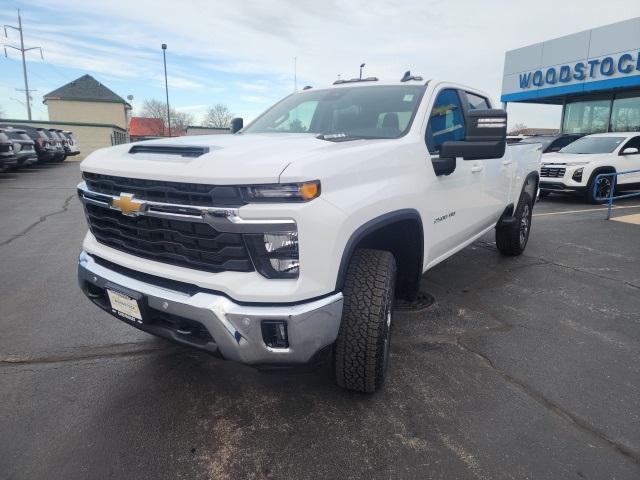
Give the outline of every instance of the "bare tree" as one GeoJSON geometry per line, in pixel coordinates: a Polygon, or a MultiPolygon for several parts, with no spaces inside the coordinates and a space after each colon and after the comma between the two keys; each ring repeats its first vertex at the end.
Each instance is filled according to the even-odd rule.
{"type": "MultiPolygon", "coordinates": [[[[166,103],[153,99],[144,101],[141,109],[140,116],[148,118],[158,118],[162,119],[167,133],[168,133],[167,110],[166,103]]],[[[190,114],[185,112],[181,112],[171,108],[170,110],[172,135],[179,135],[184,133],[188,125],[192,124],[195,118],[190,114]]],[[[158,135],[162,135],[163,133],[158,132],[158,135]]]]}
{"type": "Polygon", "coordinates": [[[507,133],[510,135],[516,135],[520,134],[520,132],[528,128],[524,123],[518,123],[514,124],[510,131],[507,133]]]}
{"type": "Polygon", "coordinates": [[[229,128],[233,115],[227,106],[223,104],[219,103],[209,108],[205,116],[203,123],[204,126],[218,128],[229,128]]]}

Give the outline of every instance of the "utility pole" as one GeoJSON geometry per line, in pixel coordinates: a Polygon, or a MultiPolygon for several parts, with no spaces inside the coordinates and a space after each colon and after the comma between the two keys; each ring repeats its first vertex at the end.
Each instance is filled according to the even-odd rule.
{"type": "Polygon", "coordinates": [[[169,103],[168,84],[167,76],[166,57],[166,53],[167,45],[163,43],[161,46],[163,53],[164,68],[165,80],[166,98],[167,104],[167,117],[168,123],[169,137],[171,137],[171,130],[170,107],[169,103]]]}
{"type": "Polygon", "coordinates": [[[21,52],[24,81],[24,90],[20,89],[16,89],[16,90],[25,92],[25,96],[28,116],[28,120],[32,120],[31,105],[31,97],[30,93],[37,90],[30,90],[28,84],[28,78],[27,73],[25,53],[31,50],[39,50],[42,60],[43,58],[42,48],[38,47],[24,48],[24,38],[20,11],[18,8],[18,27],[10,25],[4,25],[4,29],[5,37],[8,38],[7,31],[7,27],[18,31],[20,36],[20,47],[5,44],[4,49],[5,55],[8,59],[7,48],[12,48],[21,52]]]}
{"type": "Polygon", "coordinates": [[[297,57],[298,56],[294,57],[294,92],[297,91],[297,57]]]}

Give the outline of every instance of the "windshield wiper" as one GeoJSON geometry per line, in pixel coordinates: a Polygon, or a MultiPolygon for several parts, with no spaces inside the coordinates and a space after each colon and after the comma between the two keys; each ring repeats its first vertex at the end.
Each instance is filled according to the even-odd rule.
{"type": "Polygon", "coordinates": [[[335,142],[340,142],[357,140],[370,139],[383,139],[387,137],[372,136],[356,135],[351,135],[343,133],[336,133],[334,134],[321,134],[315,137],[318,139],[335,142]]]}

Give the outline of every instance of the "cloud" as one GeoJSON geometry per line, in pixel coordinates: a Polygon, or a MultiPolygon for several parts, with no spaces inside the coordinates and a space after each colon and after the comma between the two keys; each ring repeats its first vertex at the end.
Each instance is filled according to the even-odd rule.
{"type": "MultiPolygon", "coordinates": [[[[209,95],[224,93],[223,100],[238,112],[247,105],[265,104],[289,93],[293,82],[293,56],[298,58],[298,85],[328,85],[340,74],[344,78],[357,76],[359,63],[366,62],[365,74],[397,79],[408,69],[427,78],[445,78],[486,90],[496,98],[499,94],[505,50],[640,15],[640,3],[636,0],[619,0],[614,8],[602,8],[601,0],[570,1],[540,0],[534,8],[508,5],[499,0],[446,2],[430,0],[362,0],[313,2],[296,0],[250,0],[239,2],[196,0],[161,3],[150,0],[65,0],[62,10],[58,0],[31,0],[25,12],[29,19],[29,41],[45,47],[46,61],[58,66],[75,68],[162,87],[163,77],[159,46],[163,41],[169,44],[170,88],[212,99],[209,95]]],[[[5,22],[16,21],[5,11],[0,16],[5,22]]],[[[558,120],[553,113],[546,122],[555,124],[558,120]]],[[[516,108],[518,116],[527,115],[516,108]]]]}

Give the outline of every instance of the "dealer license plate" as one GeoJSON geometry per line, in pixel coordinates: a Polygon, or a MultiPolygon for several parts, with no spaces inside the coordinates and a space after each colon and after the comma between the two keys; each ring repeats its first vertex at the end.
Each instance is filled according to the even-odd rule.
{"type": "Polygon", "coordinates": [[[143,323],[140,309],[137,300],[119,292],[107,289],[107,291],[112,310],[117,314],[133,322],[143,323]]]}

